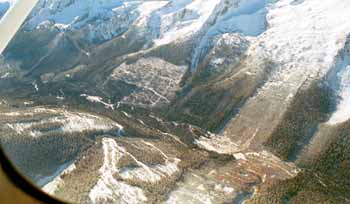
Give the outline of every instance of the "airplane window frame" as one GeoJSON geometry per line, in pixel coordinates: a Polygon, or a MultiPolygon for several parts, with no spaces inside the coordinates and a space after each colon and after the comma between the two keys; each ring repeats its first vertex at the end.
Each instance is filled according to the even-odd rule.
{"type": "MultiPolygon", "coordinates": [[[[0,165],[1,169],[6,177],[8,178],[11,183],[25,194],[36,199],[41,202],[51,204],[62,204],[67,203],[52,197],[41,190],[37,187],[20,173],[8,157],[2,147],[2,143],[0,141],[0,165]]],[[[10,7],[0,19],[0,30],[6,31],[6,33],[0,36],[0,53],[5,49],[7,45],[13,37],[35,5],[38,0],[18,0],[15,4],[10,7]],[[22,15],[16,15],[18,11],[22,15]]]]}
{"type": "Polygon", "coordinates": [[[56,198],[52,197],[44,192],[38,188],[31,182],[22,175],[16,168],[7,156],[2,147],[2,145],[0,142],[0,163],[1,169],[4,173],[7,178],[17,187],[25,193],[35,199],[44,203],[51,204],[67,204],[67,202],[65,202],[61,201],[56,198]]]}

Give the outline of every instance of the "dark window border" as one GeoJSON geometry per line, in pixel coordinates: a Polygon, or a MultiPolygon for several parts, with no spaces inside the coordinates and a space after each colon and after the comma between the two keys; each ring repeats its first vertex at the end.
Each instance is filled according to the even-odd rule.
{"type": "Polygon", "coordinates": [[[50,196],[41,190],[32,183],[29,181],[22,175],[19,172],[6,155],[6,154],[3,150],[0,142],[0,161],[1,167],[3,171],[10,181],[17,187],[25,193],[41,202],[48,204],[68,204],[65,202],[63,202],[57,199],[50,196]]]}

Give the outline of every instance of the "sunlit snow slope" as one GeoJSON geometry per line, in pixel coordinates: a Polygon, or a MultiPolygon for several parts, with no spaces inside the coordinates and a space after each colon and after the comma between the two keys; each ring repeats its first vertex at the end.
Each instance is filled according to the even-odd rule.
{"type": "Polygon", "coordinates": [[[350,125],[350,3],[346,0],[106,0],[40,0],[22,28],[0,58],[0,95],[1,130],[5,133],[4,141],[10,154],[18,160],[17,164],[47,192],[76,203],[169,203],[214,204],[218,203],[273,204],[287,203],[306,204],[322,203],[321,199],[347,204],[350,183],[342,178],[348,177],[350,125]],[[34,153],[38,159],[27,159],[34,153]],[[58,154],[49,154],[53,150],[58,154]]]}
{"type": "MultiPolygon", "coordinates": [[[[240,113],[229,123],[224,134],[237,138],[239,143],[245,143],[247,137],[259,143],[264,142],[264,137],[270,134],[281,119],[286,109],[297,92],[302,87],[306,88],[313,80],[318,80],[326,77],[329,72],[334,69],[343,69],[336,66],[343,66],[344,70],[344,76],[339,78],[345,83],[347,83],[346,69],[347,63],[341,64],[337,63],[339,54],[345,48],[347,37],[350,32],[350,24],[348,23],[350,6],[346,1],[321,1],[314,0],[302,1],[281,0],[276,3],[270,10],[267,16],[269,28],[252,44],[248,52],[248,57],[250,61],[269,60],[273,61],[275,65],[273,72],[267,81],[261,88],[254,97],[250,98],[244,106],[240,109],[240,113]],[[257,53],[265,53],[264,59],[256,59],[257,53]],[[245,138],[243,141],[238,138],[245,138]]],[[[347,113],[346,97],[342,97],[344,101],[340,103],[338,112],[347,113]]],[[[347,94],[347,85],[344,85],[342,96],[347,94]]]]}

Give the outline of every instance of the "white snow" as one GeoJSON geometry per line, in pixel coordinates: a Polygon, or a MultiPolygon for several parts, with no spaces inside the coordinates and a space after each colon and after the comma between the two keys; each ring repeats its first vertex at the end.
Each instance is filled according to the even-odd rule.
{"type": "Polygon", "coordinates": [[[266,16],[268,5],[276,0],[236,0],[232,1],[214,0],[172,0],[154,1],[122,0],[101,0],[97,1],[91,0],[42,0],[28,21],[28,26],[33,29],[39,26],[45,26],[51,23],[60,29],[65,30],[76,30],[84,27],[88,32],[88,39],[93,40],[97,39],[108,40],[114,37],[122,34],[129,29],[138,28],[142,33],[146,27],[150,32],[145,32],[149,36],[145,36],[153,41],[155,46],[158,46],[189,38],[196,34],[200,34],[198,48],[194,54],[196,59],[200,54],[212,37],[220,34],[227,33],[239,32],[249,36],[256,36],[265,31],[266,25],[266,16]]]}
{"type": "Polygon", "coordinates": [[[154,41],[157,46],[170,43],[179,39],[187,37],[192,34],[193,34],[201,29],[212,14],[215,8],[220,2],[220,0],[195,0],[191,1],[187,0],[181,0],[179,1],[172,1],[170,6],[163,10],[159,11],[158,15],[160,16],[160,37],[154,41]]]}
{"type": "Polygon", "coordinates": [[[232,194],[234,192],[234,188],[227,186],[226,186],[222,184],[216,184],[215,186],[215,190],[224,192],[226,194],[232,194]]]}
{"type": "Polygon", "coordinates": [[[140,16],[146,16],[150,14],[154,11],[168,4],[168,1],[144,1],[146,2],[142,2],[142,4],[137,8],[140,14],[140,16]]]}
{"type": "Polygon", "coordinates": [[[129,95],[124,97],[121,102],[131,104],[142,106],[153,106],[162,104],[169,103],[174,96],[176,91],[180,88],[179,84],[186,71],[187,67],[185,66],[177,66],[159,58],[150,57],[148,58],[142,58],[131,64],[124,63],[115,68],[111,76],[111,80],[121,80],[128,84],[137,86],[139,88],[129,95]]]}
{"type": "Polygon", "coordinates": [[[64,100],[66,98],[63,96],[56,96],[56,99],[60,100],[64,100]]]}
{"type": "Polygon", "coordinates": [[[132,118],[132,116],[126,112],[125,111],[121,111],[126,117],[131,118],[132,118]]]}
{"type": "Polygon", "coordinates": [[[44,178],[37,182],[40,185],[45,184],[42,188],[42,190],[49,194],[53,195],[55,192],[60,186],[61,184],[62,186],[64,182],[61,177],[66,174],[68,174],[75,170],[76,168],[75,164],[73,163],[67,167],[67,164],[63,165],[55,172],[52,176],[44,178]],[[54,178],[53,180],[51,179],[54,178]],[[49,181],[51,182],[48,182],[49,181]]]}
{"type": "Polygon", "coordinates": [[[142,119],[137,119],[137,121],[143,125],[145,125],[144,121],[140,120],[142,119]]]}
{"type": "Polygon", "coordinates": [[[184,204],[182,203],[191,204],[214,204],[216,199],[215,198],[208,189],[204,188],[204,186],[198,188],[199,185],[200,187],[200,183],[204,183],[206,181],[194,181],[193,183],[191,182],[183,184],[178,188],[175,190],[171,192],[169,198],[163,203],[166,204],[184,204]]]}
{"type": "MultiPolygon", "coordinates": [[[[210,59],[208,70],[215,73],[225,72],[229,72],[231,69],[228,67],[234,67],[238,65],[244,57],[244,53],[248,50],[250,42],[247,37],[237,33],[226,33],[215,37],[212,43],[212,49],[206,53],[206,59],[210,59]]],[[[195,59],[198,60],[200,59],[195,59]]]]}
{"type": "Polygon", "coordinates": [[[97,1],[93,0],[78,0],[74,1],[66,0],[59,0],[61,1],[53,0],[45,0],[38,3],[37,9],[40,9],[37,15],[31,17],[29,23],[34,27],[48,20],[54,21],[57,24],[65,27],[69,27],[75,24],[81,24],[102,13],[111,8],[121,6],[122,2],[118,0],[102,0],[97,1]],[[87,18],[81,19],[80,18],[87,14],[87,18]]]}
{"type": "Polygon", "coordinates": [[[35,80],[32,84],[35,90],[38,91],[39,91],[39,88],[35,80]]]}
{"type": "Polygon", "coordinates": [[[62,30],[80,30],[85,29],[87,32],[86,39],[92,41],[101,41],[108,40],[125,32],[138,16],[137,6],[141,3],[138,1],[110,0],[41,0],[38,4],[33,12],[33,14],[28,20],[27,24],[28,28],[33,29],[43,26],[45,27],[52,25],[62,30]]]}
{"type": "Polygon", "coordinates": [[[209,138],[205,137],[201,137],[198,139],[196,139],[194,143],[199,146],[199,147],[207,150],[216,152],[224,154],[232,154],[239,151],[240,149],[240,147],[236,144],[229,138],[225,136],[211,134],[209,138]]]}
{"type": "Polygon", "coordinates": [[[350,119],[350,56],[348,55],[349,56],[344,56],[335,66],[335,67],[340,69],[335,79],[332,80],[336,81],[334,83],[336,87],[335,88],[337,92],[339,100],[337,105],[336,110],[332,115],[327,124],[333,125],[344,122],[350,119]]]}
{"type": "Polygon", "coordinates": [[[274,60],[286,67],[293,65],[297,66],[297,70],[309,71],[309,69],[319,71],[315,66],[320,66],[320,70],[324,69],[328,70],[331,67],[335,57],[340,49],[344,46],[346,35],[349,32],[350,26],[348,22],[350,5],[341,0],[327,1],[308,0],[301,4],[295,5],[291,5],[291,0],[280,0],[268,13],[268,18],[269,28],[259,41],[263,41],[268,50],[272,53],[274,60]]]}
{"type": "Polygon", "coordinates": [[[157,122],[162,123],[163,121],[163,120],[156,116],[152,114],[149,114],[149,117],[155,119],[157,122]]]}
{"type": "Polygon", "coordinates": [[[223,58],[217,58],[213,60],[210,62],[214,65],[222,65],[224,63],[225,59],[223,58]]]}
{"type": "Polygon", "coordinates": [[[89,195],[90,198],[93,203],[99,203],[99,201],[111,201],[116,202],[122,204],[133,204],[146,203],[147,199],[141,189],[116,180],[113,175],[118,172],[117,163],[122,157],[126,152],[126,150],[118,145],[115,140],[108,138],[103,138],[102,143],[103,141],[104,159],[104,163],[100,170],[101,177],[97,183],[90,192],[89,195]]]}
{"type": "Polygon", "coordinates": [[[146,203],[147,199],[144,194],[143,190],[138,187],[130,185],[125,182],[116,180],[113,175],[118,174],[123,180],[133,180],[154,183],[162,179],[170,176],[179,171],[177,164],[181,161],[175,158],[169,159],[161,150],[150,143],[143,141],[143,144],[147,145],[149,148],[153,148],[158,151],[166,158],[166,162],[163,164],[148,166],[139,160],[124,148],[118,145],[114,139],[108,138],[104,138],[102,139],[104,154],[104,163],[100,170],[100,179],[90,192],[89,197],[93,203],[98,203],[98,201],[105,201],[109,200],[124,204],[131,204],[146,203]],[[119,160],[126,155],[138,164],[136,168],[118,168],[117,165],[119,160]]]}
{"type": "Polygon", "coordinates": [[[216,26],[218,30],[228,30],[231,32],[235,30],[249,36],[256,36],[260,34],[265,31],[266,27],[266,18],[265,18],[267,11],[268,4],[274,0],[246,0],[239,2],[239,6],[237,8],[233,7],[231,11],[230,10],[216,26]]]}
{"type": "Polygon", "coordinates": [[[138,26],[147,26],[148,19],[154,11],[166,5],[169,1],[159,1],[115,0],[45,0],[39,1],[39,3],[34,12],[35,14],[30,17],[27,24],[29,28],[34,29],[43,26],[53,25],[62,30],[76,30],[84,28],[88,31],[87,39],[92,41],[97,40],[108,40],[125,32],[133,25],[138,26]]]}
{"type": "Polygon", "coordinates": [[[177,159],[176,158],[173,162],[169,161],[168,161],[163,165],[156,165],[152,167],[149,167],[143,164],[142,163],[141,167],[133,168],[126,169],[121,172],[120,171],[120,176],[124,179],[129,179],[142,181],[144,182],[155,183],[174,174],[179,171],[177,164],[181,161],[177,159]]]}
{"type": "Polygon", "coordinates": [[[1,76],[0,75],[0,79],[4,79],[10,76],[10,74],[11,73],[7,72],[1,76]]]}
{"type": "Polygon", "coordinates": [[[204,27],[204,34],[200,39],[196,48],[194,51],[191,66],[192,70],[194,70],[198,64],[199,60],[201,60],[201,56],[207,51],[215,36],[230,33],[240,33],[246,36],[257,36],[263,33],[266,29],[266,17],[268,9],[275,0],[240,0],[236,1],[229,1],[225,4],[221,3],[216,9],[217,16],[215,22],[209,24],[208,28],[204,27]]]}
{"type": "Polygon", "coordinates": [[[167,155],[160,149],[151,143],[150,142],[142,141],[142,142],[148,146],[149,146],[159,152],[164,158],[168,160],[169,159],[167,155]]]}
{"type": "MultiPolygon", "coordinates": [[[[33,116],[37,113],[52,113],[59,114],[58,116],[54,116],[40,121],[34,122],[28,122],[6,123],[7,127],[11,128],[19,134],[22,134],[28,131],[32,126],[37,125],[48,123],[54,123],[56,122],[62,124],[59,131],[70,132],[79,132],[87,130],[110,130],[116,128],[118,129],[119,135],[123,130],[123,126],[109,119],[96,116],[91,114],[79,112],[72,112],[64,110],[58,109],[42,109],[38,108],[33,110],[33,112],[13,112],[1,113],[1,115],[16,117],[23,115],[24,116],[33,116]]],[[[42,134],[41,132],[30,130],[29,134],[35,137],[41,136],[42,134]]]]}
{"type": "Polygon", "coordinates": [[[163,204],[184,204],[182,203],[191,204],[205,204],[224,203],[224,201],[234,197],[235,189],[223,183],[222,183],[215,179],[213,181],[210,177],[206,177],[201,174],[197,174],[196,172],[191,172],[184,175],[183,180],[177,183],[177,188],[170,192],[168,199],[163,204]]]}
{"type": "Polygon", "coordinates": [[[232,155],[238,160],[247,160],[247,159],[243,153],[236,153],[232,155]]]}
{"type": "MultiPolygon", "coordinates": [[[[119,130],[123,130],[123,126],[117,123],[106,118],[100,118],[100,117],[85,113],[71,112],[66,111],[64,115],[65,115],[66,119],[63,123],[64,123],[64,125],[62,129],[64,131],[71,132],[75,132],[85,130],[93,130],[91,129],[100,130],[107,130],[115,128],[118,128],[119,130]]],[[[60,121],[59,118],[58,121],[60,121]]]]}
{"type": "Polygon", "coordinates": [[[146,2],[141,2],[141,3],[137,8],[137,10],[139,14],[139,19],[135,22],[137,22],[137,25],[147,25],[147,21],[153,12],[163,7],[169,3],[168,1],[144,1],[146,2]]]}
{"type": "MultiPolygon", "coordinates": [[[[231,135],[236,135],[241,138],[253,137],[255,129],[250,127],[253,125],[256,127],[265,127],[256,135],[264,134],[266,135],[271,134],[276,124],[280,121],[292,98],[305,83],[322,78],[333,68],[336,62],[339,51],[344,48],[347,36],[350,32],[350,25],[348,20],[350,17],[350,4],[342,0],[327,0],[323,1],[313,0],[308,0],[298,4],[292,4],[293,0],[280,0],[269,9],[267,15],[268,29],[253,41],[247,53],[246,61],[249,65],[245,71],[250,71],[259,72],[262,63],[268,61],[273,62],[273,72],[267,81],[254,97],[250,98],[240,110],[239,114],[229,122],[225,129],[224,134],[231,135]]],[[[238,144],[246,142],[242,140],[238,144]]]]}
{"type": "Polygon", "coordinates": [[[82,94],[79,96],[84,97],[86,97],[86,100],[90,101],[88,102],[96,103],[100,103],[104,105],[105,107],[113,110],[115,109],[114,104],[104,102],[102,97],[96,96],[91,96],[86,94],[82,94]]]}
{"type": "Polygon", "coordinates": [[[23,104],[27,106],[28,105],[33,105],[35,103],[32,101],[24,101],[23,104]]]}
{"type": "Polygon", "coordinates": [[[188,146],[186,144],[181,141],[178,137],[172,134],[164,132],[161,133],[165,136],[166,136],[170,137],[174,140],[180,144],[184,146],[188,146]]]}
{"type": "Polygon", "coordinates": [[[150,166],[147,165],[138,160],[136,157],[131,154],[127,152],[125,153],[128,155],[135,161],[138,166],[138,167],[134,168],[130,168],[124,169],[118,174],[124,179],[127,179],[143,181],[143,182],[156,183],[156,182],[173,175],[174,174],[179,171],[178,166],[178,162],[179,164],[180,160],[176,158],[169,159],[167,155],[161,150],[157,147],[151,143],[142,140],[142,143],[153,149],[157,151],[166,159],[165,164],[161,164],[150,166]]]}

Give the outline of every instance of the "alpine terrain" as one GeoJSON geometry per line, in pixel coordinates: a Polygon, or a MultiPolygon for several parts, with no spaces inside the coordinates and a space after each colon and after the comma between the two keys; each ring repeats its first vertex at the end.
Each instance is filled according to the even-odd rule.
{"type": "MultiPolygon", "coordinates": [[[[21,173],[49,194],[72,203],[93,204],[324,204],[350,204],[350,1],[346,0],[40,0],[32,12],[0,58],[0,140],[3,148],[21,173]]],[[[11,0],[0,0],[0,17],[16,2],[11,0]]]]}

